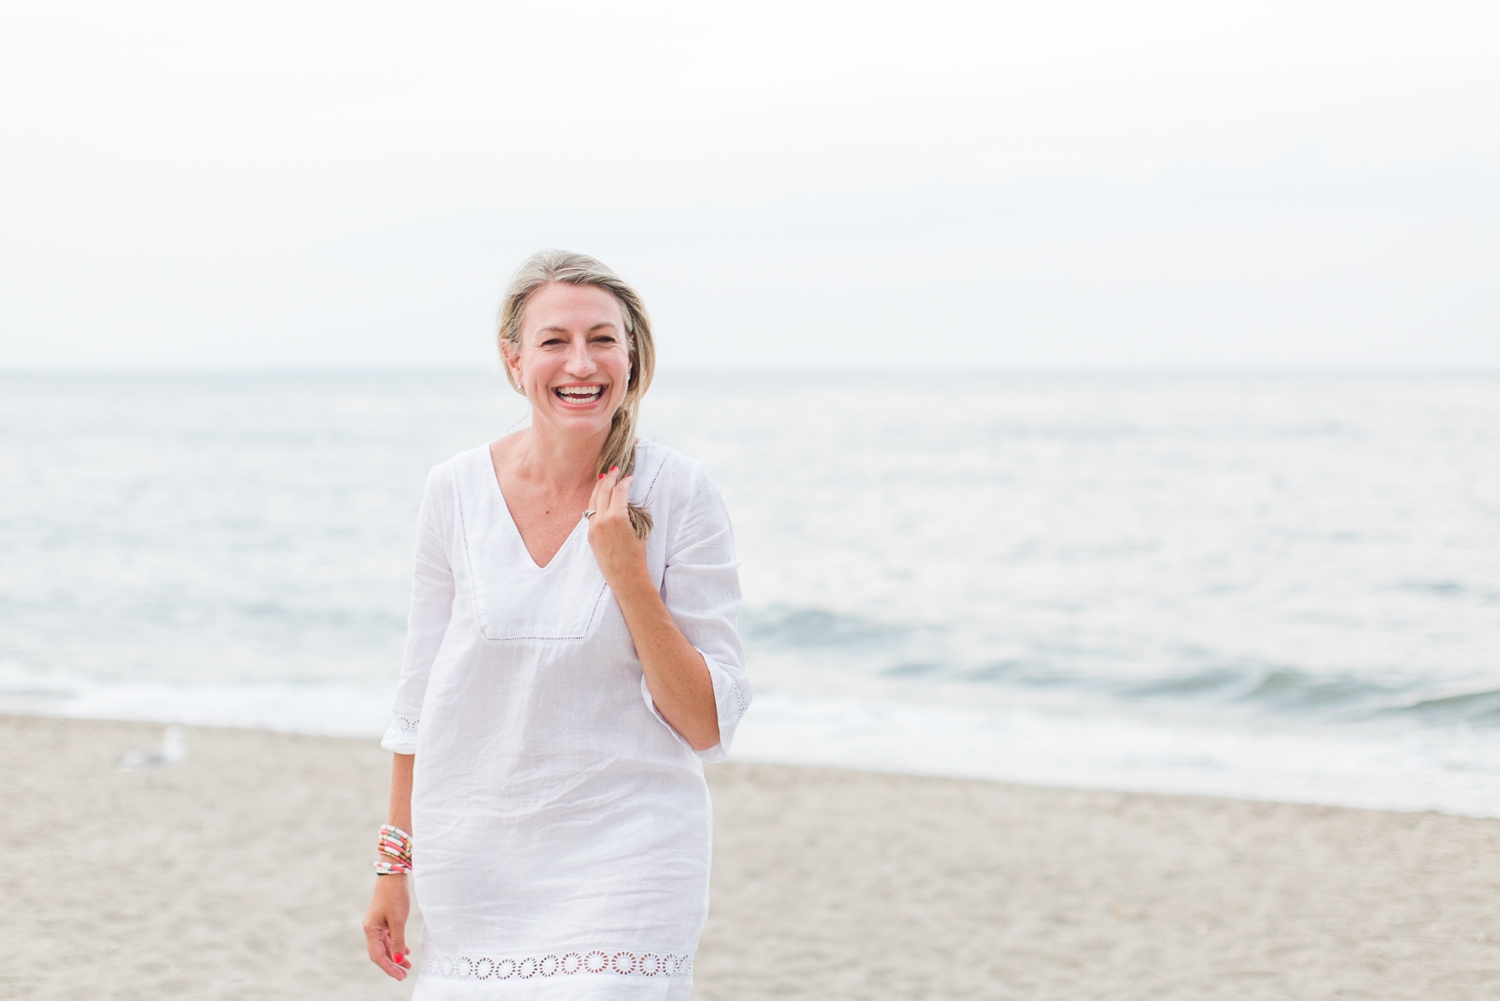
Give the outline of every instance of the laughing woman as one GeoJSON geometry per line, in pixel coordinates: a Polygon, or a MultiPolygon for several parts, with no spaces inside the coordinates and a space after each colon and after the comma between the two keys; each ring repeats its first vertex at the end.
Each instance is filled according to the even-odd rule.
{"type": "Polygon", "coordinates": [[[429,476],[418,522],[415,578],[404,662],[385,748],[395,752],[389,822],[381,831],[379,875],[365,925],[370,957],[390,976],[403,980],[412,968],[404,936],[413,879],[425,919],[416,999],[679,999],[690,994],[693,956],[707,911],[712,812],[700,762],[722,760],[750,697],[736,621],[740,593],[729,521],[717,490],[702,464],[634,435],[640,400],[653,379],[654,349],[647,313],[635,291],[598,261],[580,254],[544,250],[524,263],[507,289],[499,317],[499,344],[509,380],[531,403],[529,427],[441,463],[429,476]]]}

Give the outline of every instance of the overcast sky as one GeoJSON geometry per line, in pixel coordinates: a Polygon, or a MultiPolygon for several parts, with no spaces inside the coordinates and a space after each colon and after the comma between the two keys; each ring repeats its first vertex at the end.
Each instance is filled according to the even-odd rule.
{"type": "Polygon", "coordinates": [[[492,316],[506,277],[530,250],[555,245],[596,254],[639,286],[654,314],[666,369],[1457,369],[1500,369],[1500,5],[1492,2],[1022,3],[448,3],[54,3],[6,4],[0,30],[0,368],[240,368],[493,366],[492,316]]]}

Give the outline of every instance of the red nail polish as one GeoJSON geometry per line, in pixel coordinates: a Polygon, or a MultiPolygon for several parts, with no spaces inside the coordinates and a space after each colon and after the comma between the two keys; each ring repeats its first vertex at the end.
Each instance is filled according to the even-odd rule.
{"type": "Polygon", "coordinates": [[[606,474],[602,472],[599,475],[599,479],[602,480],[606,474]]]}
{"type": "Polygon", "coordinates": [[[403,954],[397,952],[394,956],[394,961],[397,965],[401,963],[403,959],[403,954]]]}
{"type": "Polygon", "coordinates": [[[617,471],[619,467],[617,466],[614,466],[610,467],[610,472],[612,472],[617,471]]]}

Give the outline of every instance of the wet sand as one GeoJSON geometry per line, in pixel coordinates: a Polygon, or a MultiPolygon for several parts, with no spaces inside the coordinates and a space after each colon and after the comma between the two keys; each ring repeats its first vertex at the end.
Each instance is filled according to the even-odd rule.
{"type": "MultiPolygon", "coordinates": [[[[797,999],[1025,999],[1490,998],[1500,996],[1500,821],[1181,797],[1070,791],[820,769],[734,764],[711,768],[717,833],[712,916],[696,961],[698,1001],[797,999]]],[[[372,742],[222,730],[187,730],[189,757],[174,767],[132,770],[115,767],[120,754],[159,744],[162,726],[0,716],[0,740],[8,765],[0,779],[10,811],[9,905],[0,911],[0,998],[397,999],[411,993],[367,963],[359,925],[371,883],[370,844],[383,812],[389,757],[372,742]]]]}

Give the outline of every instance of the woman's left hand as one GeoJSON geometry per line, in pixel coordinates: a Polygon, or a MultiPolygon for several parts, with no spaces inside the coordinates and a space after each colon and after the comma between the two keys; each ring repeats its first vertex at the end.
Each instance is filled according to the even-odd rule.
{"type": "Polygon", "coordinates": [[[714,688],[706,660],[677,627],[648,570],[645,541],[637,536],[629,518],[628,504],[631,477],[621,477],[614,467],[597,482],[590,501],[591,515],[588,537],[597,562],[623,614],[656,709],[693,748],[702,751],[718,745],[720,737],[714,688]]]}
{"type": "Polygon", "coordinates": [[[636,535],[629,516],[628,503],[632,476],[622,478],[616,466],[601,477],[595,486],[588,507],[596,512],[589,518],[588,540],[605,579],[616,593],[638,585],[644,580],[649,585],[645,542],[636,535]]]}

